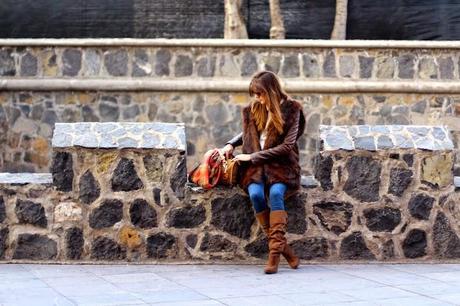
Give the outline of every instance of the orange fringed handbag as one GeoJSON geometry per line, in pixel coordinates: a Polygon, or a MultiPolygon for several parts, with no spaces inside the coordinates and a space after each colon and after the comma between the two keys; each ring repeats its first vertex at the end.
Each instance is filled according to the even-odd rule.
{"type": "Polygon", "coordinates": [[[198,185],[206,189],[210,189],[214,187],[218,184],[229,185],[235,185],[237,182],[237,169],[238,163],[232,160],[232,155],[227,158],[221,154],[220,150],[216,148],[206,152],[200,164],[189,172],[189,181],[198,185]]]}

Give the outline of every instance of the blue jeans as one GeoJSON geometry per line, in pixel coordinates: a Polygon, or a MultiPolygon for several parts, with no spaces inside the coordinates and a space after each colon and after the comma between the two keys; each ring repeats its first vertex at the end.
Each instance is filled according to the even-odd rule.
{"type": "MultiPolygon", "coordinates": [[[[259,213],[269,208],[268,207],[265,198],[264,187],[264,183],[251,183],[248,187],[248,192],[256,213],[259,213]]],[[[269,200],[271,208],[271,211],[280,210],[285,210],[284,203],[284,197],[287,187],[284,183],[276,183],[270,186],[269,195],[269,200]]]]}

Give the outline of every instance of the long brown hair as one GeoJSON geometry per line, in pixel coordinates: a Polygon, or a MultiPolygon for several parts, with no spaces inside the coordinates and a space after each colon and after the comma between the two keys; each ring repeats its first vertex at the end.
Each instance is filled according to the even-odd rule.
{"type": "Polygon", "coordinates": [[[257,128],[259,132],[265,129],[267,123],[269,112],[271,119],[269,125],[273,125],[276,131],[280,134],[282,134],[283,130],[284,121],[281,114],[280,105],[282,101],[288,98],[288,96],[282,88],[278,77],[273,73],[269,71],[262,71],[255,74],[252,79],[249,86],[249,94],[252,98],[256,93],[260,94],[264,94],[268,101],[267,106],[264,105],[258,101],[253,101],[251,107],[251,111],[255,119],[257,128]]]}

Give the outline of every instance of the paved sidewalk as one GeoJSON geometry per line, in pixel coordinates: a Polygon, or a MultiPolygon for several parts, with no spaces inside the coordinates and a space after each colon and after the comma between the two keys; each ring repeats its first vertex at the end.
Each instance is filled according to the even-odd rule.
{"type": "Polygon", "coordinates": [[[291,270],[283,266],[276,275],[263,275],[261,266],[237,265],[64,265],[0,264],[0,305],[144,305],[148,304],[161,305],[236,305],[240,306],[249,305],[265,306],[306,305],[460,305],[460,264],[409,264],[335,265],[304,265],[298,270],[291,270]]]}

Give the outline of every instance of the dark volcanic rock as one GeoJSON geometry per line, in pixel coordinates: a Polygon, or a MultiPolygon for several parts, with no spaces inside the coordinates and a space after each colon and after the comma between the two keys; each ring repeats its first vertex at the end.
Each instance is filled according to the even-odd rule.
{"type": "Polygon", "coordinates": [[[435,223],[433,229],[433,239],[434,253],[437,258],[444,258],[449,259],[456,258],[460,258],[460,240],[458,236],[451,227],[447,218],[443,212],[439,212],[436,218],[435,223]]]}
{"type": "Polygon", "coordinates": [[[344,187],[344,191],[349,195],[358,200],[366,202],[373,202],[379,200],[379,190],[381,166],[378,162],[369,157],[359,156],[352,156],[346,165],[349,177],[344,187]]]}
{"type": "Polygon", "coordinates": [[[147,238],[147,253],[149,258],[165,258],[167,257],[170,258],[175,256],[171,253],[176,242],[176,238],[170,234],[164,233],[158,233],[147,238]]]}
{"type": "Polygon", "coordinates": [[[0,196],[0,223],[2,223],[6,218],[6,210],[4,200],[2,196],[0,196]]]}
{"type": "Polygon", "coordinates": [[[363,212],[366,219],[366,225],[371,231],[375,231],[379,232],[383,231],[390,232],[401,222],[401,214],[400,210],[388,207],[386,207],[379,209],[367,209],[363,212]]]}
{"type": "Polygon", "coordinates": [[[287,232],[292,233],[299,234],[303,234],[307,229],[306,212],[305,208],[306,198],[306,194],[296,194],[287,199],[285,203],[285,207],[288,217],[287,232]]]}
{"type": "Polygon", "coordinates": [[[317,204],[314,204],[313,209],[314,214],[317,216],[321,223],[327,230],[331,231],[337,235],[346,231],[351,224],[351,220],[353,208],[351,204],[347,203],[333,202],[321,202],[317,204]]]}
{"type": "Polygon", "coordinates": [[[211,224],[235,236],[245,239],[249,238],[251,231],[251,227],[255,220],[253,210],[249,199],[250,198],[237,194],[229,198],[218,198],[213,200],[211,204],[212,208],[212,217],[211,224]]]}
{"type": "Polygon", "coordinates": [[[328,245],[326,238],[316,237],[312,238],[306,238],[299,240],[294,241],[290,244],[296,255],[301,259],[309,260],[321,258],[325,258],[329,256],[328,245]]]}
{"type": "Polygon", "coordinates": [[[98,260],[121,260],[126,259],[126,249],[118,244],[110,238],[104,237],[97,237],[93,242],[91,246],[91,258],[98,260]]]}
{"type": "Polygon", "coordinates": [[[340,257],[343,259],[375,259],[374,255],[368,248],[361,233],[362,232],[354,232],[343,239],[340,248],[340,257]]]}
{"type": "Polygon", "coordinates": [[[40,227],[47,228],[47,220],[44,208],[41,204],[36,203],[29,201],[24,201],[18,199],[16,204],[15,211],[17,217],[20,223],[25,224],[31,224],[40,227]]]}
{"type": "Polygon", "coordinates": [[[210,235],[206,233],[202,240],[200,247],[200,251],[215,252],[220,252],[224,251],[227,252],[231,252],[235,251],[237,247],[236,244],[225,238],[221,235],[210,235]]]}
{"type": "Polygon", "coordinates": [[[84,240],[83,233],[82,229],[75,227],[74,227],[67,230],[65,235],[66,245],[66,254],[68,259],[72,259],[74,260],[81,259],[81,256],[83,252],[84,240]]]}
{"type": "Polygon", "coordinates": [[[254,241],[250,243],[245,246],[245,251],[249,253],[252,256],[258,258],[264,258],[264,259],[268,257],[268,240],[267,238],[264,234],[254,241]]]}
{"type": "Polygon", "coordinates": [[[90,204],[96,200],[99,197],[100,193],[100,188],[99,184],[95,178],[94,177],[90,170],[87,170],[84,175],[80,178],[79,187],[79,197],[80,201],[86,204],[90,204]]]}
{"type": "Polygon", "coordinates": [[[112,181],[112,191],[128,191],[137,190],[143,188],[144,186],[142,182],[138,176],[134,166],[134,161],[124,158],[122,158],[116,168],[113,174],[112,181]]]}
{"type": "Polygon", "coordinates": [[[422,220],[428,220],[433,206],[435,199],[424,194],[416,194],[418,195],[412,197],[409,202],[408,207],[409,210],[411,215],[416,218],[422,220]]]}
{"type": "Polygon", "coordinates": [[[394,258],[394,242],[391,240],[389,240],[383,244],[382,245],[382,256],[384,260],[394,258]]]}
{"type": "Polygon", "coordinates": [[[179,161],[176,166],[175,172],[171,175],[170,182],[171,188],[174,192],[177,198],[182,199],[184,198],[185,189],[185,185],[187,180],[186,160],[184,156],[181,156],[179,161]]]}
{"type": "Polygon", "coordinates": [[[5,256],[5,252],[7,248],[7,246],[9,230],[8,228],[2,228],[4,229],[0,229],[0,259],[3,259],[5,256]]]}
{"type": "Polygon", "coordinates": [[[319,154],[316,158],[315,177],[320,183],[323,190],[327,191],[333,189],[333,184],[331,178],[331,173],[333,165],[333,160],[331,156],[329,156],[325,157],[319,154]]]}
{"type": "Polygon", "coordinates": [[[168,216],[168,226],[172,227],[181,228],[192,228],[197,226],[205,221],[206,217],[205,213],[205,209],[202,205],[192,207],[192,206],[182,208],[178,208],[171,211],[168,216]]]}
{"type": "Polygon", "coordinates": [[[72,191],[72,186],[74,174],[73,170],[73,166],[72,155],[66,152],[58,152],[53,155],[51,169],[53,180],[53,184],[57,190],[67,192],[72,191]]]}
{"type": "Polygon", "coordinates": [[[189,247],[194,248],[195,248],[196,244],[197,244],[198,236],[195,234],[191,234],[186,237],[186,242],[189,247]]]}
{"type": "Polygon", "coordinates": [[[140,199],[135,199],[131,205],[129,211],[132,224],[141,228],[152,228],[157,226],[157,213],[155,209],[151,206],[149,204],[146,200],[140,199]]]}
{"type": "Polygon", "coordinates": [[[114,199],[105,200],[101,205],[92,211],[89,217],[89,225],[95,229],[99,229],[112,226],[116,223],[122,220],[123,214],[123,204],[121,201],[114,199]]]}
{"type": "Polygon", "coordinates": [[[388,192],[395,195],[399,197],[401,197],[405,191],[412,181],[413,172],[412,171],[408,169],[398,168],[392,168],[390,172],[390,183],[389,187],[388,192]]]}
{"type": "Polygon", "coordinates": [[[426,234],[424,231],[417,229],[412,229],[408,234],[405,239],[403,243],[403,247],[404,255],[408,258],[416,258],[421,257],[426,255],[426,251],[427,243],[426,234]]]}
{"type": "Polygon", "coordinates": [[[20,234],[17,241],[17,245],[13,255],[13,259],[20,259],[43,260],[47,260],[54,259],[57,255],[57,242],[51,239],[46,236],[37,234],[20,234]]]}

